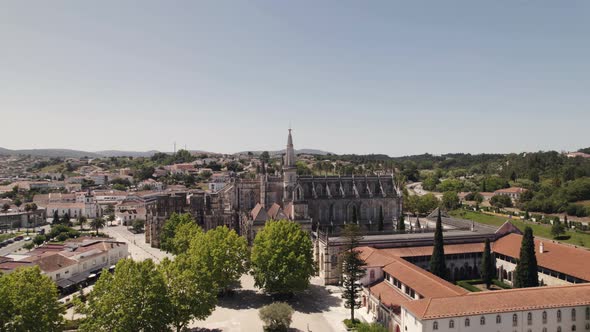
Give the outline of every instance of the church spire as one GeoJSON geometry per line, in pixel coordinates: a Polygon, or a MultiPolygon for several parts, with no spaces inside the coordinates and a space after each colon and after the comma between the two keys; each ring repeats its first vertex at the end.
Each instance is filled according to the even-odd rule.
{"type": "Polygon", "coordinates": [[[284,167],[287,168],[295,168],[296,166],[295,154],[291,132],[292,130],[293,129],[289,128],[288,140],[286,150],[285,160],[285,164],[284,167]]]}

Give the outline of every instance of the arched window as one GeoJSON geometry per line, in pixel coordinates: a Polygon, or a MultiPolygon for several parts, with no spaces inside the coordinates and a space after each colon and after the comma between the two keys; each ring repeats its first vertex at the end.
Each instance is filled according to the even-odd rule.
{"type": "Polygon", "coordinates": [[[572,327],[571,331],[576,331],[576,325],[572,325],[572,327]]]}
{"type": "Polygon", "coordinates": [[[557,332],[562,332],[561,326],[558,326],[557,328],[557,332]]]}
{"type": "Polygon", "coordinates": [[[485,317],[483,316],[481,316],[480,321],[480,325],[485,325],[485,317]]]}
{"type": "Polygon", "coordinates": [[[375,270],[371,269],[370,272],[370,281],[373,281],[375,278],[375,270]]]}
{"type": "Polygon", "coordinates": [[[561,310],[558,310],[557,313],[557,322],[561,322],[562,315],[561,314],[561,310]]]}
{"type": "Polygon", "coordinates": [[[571,310],[571,317],[572,321],[576,321],[576,309],[574,308],[572,309],[571,310]]]}
{"type": "Polygon", "coordinates": [[[586,320],[590,320],[590,307],[587,307],[585,311],[586,320]]]}
{"type": "Polygon", "coordinates": [[[518,324],[518,316],[515,314],[514,313],[512,318],[513,326],[517,326],[518,324]]]}
{"type": "Polygon", "coordinates": [[[545,311],[543,311],[542,316],[542,320],[543,324],[546,324],[547,322],[547,312],[545,311]]]}
{"type": "Polygon", "coordinates": [[[496,323],[499,324],[501,323],[501,317],[502,316],[498,315],[496,317],[496,323]]]}
{"type": "Polygon", "coordinates": [[[438,330],[438,323],[436,320],[433,324],[433,330],[438,330]]]}
{"type": "Polygon", "coordinates": [[[532,325],[532,314],[530,311],[527,315],[527,323],[528,325],[532,325]]]}
{"type": "Polygon", "coordinates": [[[454,328],[454,324],[455,326],[454,321],[454,320],[451,319],[449,322],[449,328],[454,328]]]}
{"type": "Polygon", "coordinates": [[[542,332],[547,332],[547,328],[545,326],[542,330],[542,332]]]}
{"type": "Polygon", "coordinates": [[[467,318],[465,320],[465,327],[469,327],[470,325],[470,320],[471,319],[467,318]]]}

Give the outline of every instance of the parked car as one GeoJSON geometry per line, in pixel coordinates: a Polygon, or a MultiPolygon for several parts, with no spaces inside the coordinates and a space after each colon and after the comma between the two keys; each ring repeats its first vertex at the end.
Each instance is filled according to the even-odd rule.
{"type": "Polygon", "coordinates": [[[32,240],[31,237],[25,237],[24,240],[27,241],[31,241],[32,240]]]}
{"type": "Polygon", "coordinates": [[[20,241],[24,239],[25,238],[21,235],[19,236],[17,236],[13,239],[16,241],[20,241]]]}

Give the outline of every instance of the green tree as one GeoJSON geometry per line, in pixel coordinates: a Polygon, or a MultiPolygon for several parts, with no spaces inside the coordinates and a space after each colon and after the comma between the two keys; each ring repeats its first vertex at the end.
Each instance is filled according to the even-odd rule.
{"type": "Polygon", "coordinates": [[[5,213],[7,213],[10,208],[10,204],[6,203],[5,202],[2,206],[2,211],[5,213]]]}
{"type": "Polygon", "coordinates": [[[443,231],[442,224],[441,211],[439,207],[434,238],[434,246],[433,251],[430,262],[430,272],[436,275],[441,278],[446,279],[446,267],[444,249],[443,231]]]}
{"type": "Polygon", "coordinates": [[[263,228],[256,236],[251,255],[251,272],[254,278],[256,286],[264,289],[267,293],[276,294],[290,294],[297,291],[303,291],[309,287],[309,280],[315,271],[312,249],[312,243],[308,234],[302,230],[299,224],[285,220],[268,221],[263,228]]]}
{"type": "Polygon", "coordinates": [[[161,232],[160,239],[160,248],[165,251],[170,253],[177,254],[177,252],[174,243],[174,239],[176,235],[178,227],[183,224],[196,223],[189,213],[181,214],[173,213],[167,221],[165,222],[161,232]]]}
{"type": "Polygon", "coordinates": [[[98,236],[99,230],[105,227],[106,225],[106,221],[102,218],[94,218],[90,223],[90,227],[96,231],[96,235],[98,236]]]}
{"type": "Polygon", "coordinates": [[[397,230],[402,233],[405,232],[405,218],[403,214],[402,214],[399,219],[398,221],[397,230]]]}
{"type": "Polygon", "coordinates": [[[489,289],[493,279],[496,273],[496,269],[494,259],[491,252],[490,242],[489,239],[486,239],[480,269],[481,277],[483,281],[486,285],[486,288],[489,289]]]}
{"type": "Polygon", "coordinates": [[[58,211],[59,210],[54,210],[52,221],[52,224],[59,224],[60,222],[58,211]]]}
{"type": "Polygon", "coordinates": [[[67,226],[70,226],[70,217],[68,213],[66,211],[62,217],[61,221],[60,223],[67,226]]]}
{"type": "Polygon", "coordinates": [[[292,315],[294,311],[292,307],[288,304],[283,302],[277,302],[270,304],[263,307],[259,310],[259,315],[260,319],[265,323],[264,331],[273,332],[287,331],[291,323],[292,319],[292,315]]]}
{"type": "Polygon", "coordinates": [[[58,292],[55,284],[49,277],[42,274],[38,266],[33,267],[20,268],[8,275],[0,275],[0,330],[5,331],[29,331],[33,332],[58,331],[62,331],[63,317],[62,319],[63,309],[58,300],[58,292]]]}
{"type": "Polygon", "coordinates": [[[380,324],[378,323],[361,323],[356,325],[355,330],[357,332],[387,332],[388,330],[380,324]]]}
{"type": "Polygon", "coordinates": [[[268,151],[263,151],[260,156],[260,160],[266,164],[268,164],[270,160],[270,155],[268,151]]]}
{"type": "Polygon", "coordinates": [[[46,236],[44,235],[37,235],[33,238],[32,242],[36,245],[38,246],[42,244],[46,241],[46,236]]]}
{"type": "Polygon", "coordinates": [[[135,233],[140,233],[144,231],[145,224],[145,220],[141,219],[135,219],[132,224],[132,228],[135,233]]]}
{"type": "Polygon", "coordinates": [[[499,208],[512,207],[512,201],[510,197],[505,195],[494,195],[490,200],[491,205],[499,208]]]}
{"type": "Polygon", "coordinates": [[[565,230],[564,226],[559,220],[555,220],[551,228],[551,235],[555,238],[557,238],[564,234],[565,234],[565,230]]]}
{"type": "Polygon", "coordinates": [[[205,262],[218,288],[224,291],[229,289],[238,282],[241,275],[247,272],[246,266],[248,257],[248,251],[247,242],[245,238],[238,235],[235,231],[224,226],[220,226],[205,233],[199,230],[188,230],[193,234],[188,251],[189,257],[199,263],[205,262]]]}
{"type": "Polygon", "coordinates": [[[380,206],[379,211],[378,228],[379,231],[383,231],[384,227],[384,223],[383,208],[384,207],[380,206]]]}
{"type": "Polygon", "coordinates": [[[14,201],[14,205],[18,208],[22,205],[22,201],[18,198],[17,197],[14,201]]]}
{"type": "Polygon", "coordinates": [[[514,286],[518,288],[535,287],[539,286],[538,271],[538,266],[536,257],[533,233],[531,227],[526,226],[521,245],[520,256],[516,267],[515,274],[516,276],[514,286]]]}
{"type": "Polygon", "coordinates": [[[167,331],[171,320],[170,316],[171,304],[167,292],[167,288],[164,278],[150,259],[138,262],[128,259],[118,261],[114,274],[102,273],[95,285],[93,291],[89,293],[86,303],[77,309],[86,316],[80,325],[80,331],[111,331],[115,332],[134,331],[154,332],[167,331]]]}
{"type": "Polygon", "coordinates": [[[460,206],[460,200],[457,193],[453,191],[446,191],[448,192],[444,192],[442,199],[442,205],[448,210],[453,210],[460,206]]]}
{"type": "Polygon", "coordinates": [[[80,230],[83,230],[84,225],[88,222],[87,218],[84,216],[80,216],[78,219],[78,224],[80,228],[80,230]]]}
{"type": "MultiPolygon", "coordinates": [[[[432,193],[428,193],[428,194],[422,196],[418,196],[417,209],[418,210],[417,212],[421,214],[427,214],[434,210],[435,208],[439,206],[439,201],[437,197],[433,194],[432,193]]],[[[416,212],[417,211],[412,211],[412,212],[416,212]]]]}
{"type": "Polygon", "coordinates": [[[360,257],[360,252],[356,248],[359,244],[362,237],[358,225],[354,224],[347,224],[342,235],[345,239],[345,250],[342,254],[342,266],[343,284],[344,290],[341,297],[344,299],[344,307],[350,309],[351,322],[355,322],[354,314],[354,310],[360,308],[361,304],[359,297],[362,287],[358,281],[366,274],[366,270],[363,268],[367,265],[360,257]]]}
{"type": "Polygon", "coordinates": [[[166,290],[167,300],[170,301],[170,308],[167,314],[172,324],[177,332],[182,331],[188,324],[192,320],[203,320],[211,314],[215,307],[217,300],[217,293],[211,273],[204,261],[197,265],[189,260],[187,255],[183,254],[176,257],[173,261],[166,258],[162,261],[158,268],[162,275],[166,286],[166,290]]]}

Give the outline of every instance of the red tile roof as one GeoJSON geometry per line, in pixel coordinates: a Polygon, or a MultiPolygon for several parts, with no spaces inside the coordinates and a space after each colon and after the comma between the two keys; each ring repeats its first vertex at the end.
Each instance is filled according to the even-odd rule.
{"type": "Polygon", "coordinates": [[[418,318],[424,320],[473,315],[530,310],[536,310],[548,308],[552,308],[590,305],[590,283],[564,286],[527,288],[469,293],[463,296],[444,297],[418,300],[406,303],[404,307],[418,318]]]}
{"type": "MultiPolygon", "coordinates": [[[[555,271],[561,272],[566,274],[586,281],[590,281],[590,253],[587,249],[578,248],[553,242],[549,240],[540,240],[536,238],[535,243],[537,261],[539,266],[555,271]],[[539,253],[540,243],[543,242],[544,249],[544,253],[539,253]]],[[[520,250],[522,239],[522,235],[514,234],[508,234],[492,243],[492,250],[497,253],[516,258],[520,257],[520,250]]]]}

